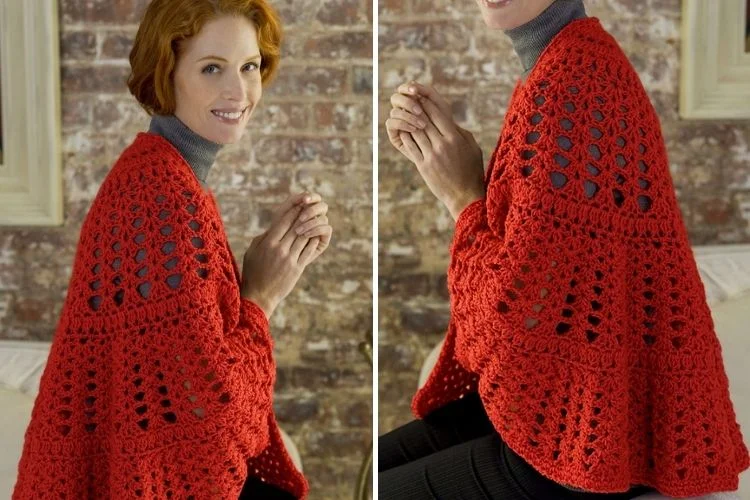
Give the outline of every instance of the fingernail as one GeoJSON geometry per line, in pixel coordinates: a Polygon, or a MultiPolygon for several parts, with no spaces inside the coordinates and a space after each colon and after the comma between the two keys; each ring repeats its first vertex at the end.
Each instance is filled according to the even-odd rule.
{"type": "Polygon", "coordinates": [[[426,123],[422,121],[418,121],[418,124],[420,128],[424,128],[426,125],[426,123]]]}
{"type": "Polygon", "coordinates": [[[413,110],[416,114],[421,114],[422,112],[422,111],[421,107],[417,106],[415,106],[414,105],[413,110]]]}
{"type": "Polygon", "coordinates": [[[414,87],[410,87],[408,88],[409,92],[414,93],[416,93],[416,88],[414,87]]]}

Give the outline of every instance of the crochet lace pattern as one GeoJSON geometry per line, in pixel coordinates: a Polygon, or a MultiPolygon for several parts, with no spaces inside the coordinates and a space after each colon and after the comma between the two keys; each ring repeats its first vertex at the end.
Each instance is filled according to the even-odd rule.
{"type": "Polygon", "coordinates": [[[202,191],[195,175],[179,153],[165,138],[141,132],[122,154],[100,188],[83,223],[70,283],[25,437],[13,499],[66,498],[237,499],[249,473],[303,498],[309,485],[286,453],[271,405],[276,366],[272,354],[273,343],[265,314],[256,304],[240,296],[240,276],[213,193],[202,191]]]}
{"type": "Polygon", "coordinates": [[[684,497],[738,489],[738,475],[750,462],[730,398],[721,349],[675,194],[659,120],[639,77],[616,41],[594,17],[572,21],[547,46],[525,83],[516,82],[502,131],[485,176],[487,196],[470,204],[457,219],[448,274],[452,315],[441,354],[428,379],[411,403],[417,418],[467,393],[478,391],[494,427],[511,448],[544,475],[557,482],[596,492],[621,492],[636,484],[648,485],[669,496],[684,497]]]}

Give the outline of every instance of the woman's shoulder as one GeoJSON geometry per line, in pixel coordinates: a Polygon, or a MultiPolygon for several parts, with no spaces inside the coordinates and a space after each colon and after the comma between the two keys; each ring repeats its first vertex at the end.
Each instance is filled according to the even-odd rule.
{"type": "Polygon", "coordinates": [[[185,161],[175,147],[165,138],[157,134],[142,131],[137,133],[132,142],[122,151],[108,177],[114,179],[131,183],[146,182],[164,182],[172,180],[189,183],[190,176],[185,176],[185,161]]]}
{"type": "Polygon", "coordinates": [[[524,89],[546,89],[546,93],[558,91],[575,95],[579,94],[622,95],[632,89],[641,90],[642,86],[639,76],[620,44],[605,28],[597,17],[587,17],[571,21],[545,48],[523,86],[524,89]]]}
{"type": "Polygon", "coordinates": [[[166,220],[176,217],[181,222],[188,223],[194,219],[214,225],[218,216],[211,195],[202,188],[177,151],[164,137],[139,131],[131,144],[124,149],[100,186],[83,222],[82,231],[99,231],[106,227],[111,227],[118,221],[137,220],[145,218],[147,228],[160,228],[166,220]]]}
{"type": "Polygon", "coordinates": [[[156,134],[145,132],[138,132],[132,142],[122,151],[109,172],[105,177],[98,191],[92,206],[100,203],[106,206],[116,200],[143,199],[147,194],[156,202],[161,203],[193,198],[210,204],[209,194],[199,183],[185,161],[176,149],[168,140],[156,134]]]}

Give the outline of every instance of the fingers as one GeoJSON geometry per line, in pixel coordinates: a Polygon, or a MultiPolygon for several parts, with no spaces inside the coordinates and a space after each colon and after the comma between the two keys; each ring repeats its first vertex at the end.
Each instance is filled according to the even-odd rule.
{"type": "Polygon", "coordinates": [[[295,228],[296,235],[303,235],[309,238],[311,235],[307,233],[320,226],[324,226],[328,224],[328,216],[322,215],[309,220],[303,224],[299,225],[295,228]]]}
{"type": "Polygon", "coordinates": [[[298,216],[302,209],[302,206],[296,205],[292,205],[285,213],[281,214],[280,218],[272,224],[271,228],[268,231],[267,237],[270,242],[280,242],[291,229],[293,223],[298,216]]]}
{"type": "Polygon", "coordinates": [[[421,129],[425,127],[426,121],[423,114],[418,116],[403,109],[399,108],[392,108],[389,117],[395,121],[403,122],[411,126],[412,130],[404,130],[410,133],[416,129],[421,129]]]}
{"type": "Polygon", "coordinates": [[[298,217],[294,228],[295,234],[300,235],[321,224],[327,224],[328,220],[326,216],[329,207],[327,203],[323,202],[313,204],[309,205],[304,208],[298,217]]]}
{"type": "Polygon", "coordinates": [[[400,108],[404,110],[412,113],[415,115],[419,115],[423,114],[423,110],[416,97],[411,97],[404,95],[400,93],[394,93],[391,97],[391,104],[393,108],[400,108]]]}
{"type": "Polygon", "coordinates": [[[390,142],[413,162],[421,162],[425,157],[443,137],[451,137],[457,135],[457,126],[452,117],[452,111],[450,105],[433,87],[424,85],[413,81],[400,85],[391,98],[391,103],[393,107],[386,125],[390,142]]]}
{"type": "Polygon", "coordinates": [[[416,144],[419,148],[421,152],[423,158],[427,157],[431,153],[433,149],[432,144],[426,133],[426,132],[420,130],[410,134],[416,144]]]}
{"type": "Polygon", "coordinates": [[[313,261],[325,251],[329,246],[331,240],[332,234],[332,227],[329,225],[320,228],[319,235],[310,238],[310,242],[314,242],[317,241],[317,245],[313,250],[312,256],[304,261],[306,265],[313,261]]]}
{"type": "Polygon", "coordinates": [[[293,207],[305,203],[307,199],[307,203],[312,203],[320,201],[321,197],[317,194],[304,191],[299,193],[291,195],[285,200],[273,211],[272,220],[272,225],[276,224],[287,211],[293,207]]]}
{"type": "Polygon", "coordinates": [[[428,121],[435,126],[437,131],[443,136],[448,136],[451,134],[456,132],[456,127],[455,123],[451,117],[445,115],[438,105],[428,99],[422,101],[422,103],[425,113],[429,119],[428,121]]]}
{"type": "Polygon", "coordinates": [[[301,252],[298,260],[299,264],[305,266],[311,262],[315,258],[319,243],[319,238],[315,237],[308,240],[304,248],[301,252]]]}
{"type": "Polygon", "coordinates": [[[286,199],[275,209],[275,213],[282,215],[288,211],[292,206],[302,203],[304,197],[310,195],[310,193],[306,191],[297,193],[290,196],[286,199]]]}
{"type": "Polygon", "coordinates": [[[401,93],[415,97],[420,96],[425,97],[430,100],[438,106],[443,114],[448,117],[452,117],[452,110],[449,102],[431,86],[421,84],[415,81],[411,81],[400,86],[398,90],[401,93]]]}
{"type": "Polygon", "coordinates": [[[294,236],[294,240],[290,244],[289,254],[292,262],[296,262],[299,264],[304,262],[300,258],[302,252],[303,252],[310,240],[306,237],[301,235],[299,236],[294,236]]]}
{"type": "Polygon", "coordinates": [[[440,141],[444,141],[445,137],[436,127],[431,120],[428,120],[427,126],[423,130],[429,140],[432,149],[435,149],[435,145],[440,141]]]}
{"type": "Polygon", "coordinates": [[[391,143],[397,150],[402,151],[402,147],[403,145],[399,136],[402,131],[394,127],[390,118],[386,122],[386,128],[389,140],[391,143]]]}
{"type": "Polygon", "coordinates": [[[401,132],[399,137],[404,147],[406,154],[410,161],[416,164],[422,162],[424,158],[420,149],[415,142],[411,134],[403,132],[401,132]]]}
{"type": "Polygon", "coordinates": [[[332,230],[332,227],[326,223],[326,224],[319,225],[314,227],[302,235],[307,238],[310,238],[318,236],[322,236],[328,234],[329,230],[332,230]]]}
{"type": "Polygon", "coordinates": [[[320,240],[318,247],[319,253],[322,253],[329,246],[332,236],[332,230],[333,232],[332,226],[328,225],[324,227],[324,232],[319,236],[320,240]]]}
{"type": "Polygon", "coordinates": [[[386,120],[386,127],[389,133],[389,138],[393,144],[393,141],[391,135],[397,136],[398,133],[402,131],[410,133],[420,129],[422,127],[417,127],[403,120],[394,118],[390,118],[386,120]]]}
{"type": "Polygon", "coordinates": [[[321,201],[317,203],[307,205],[302,211],[298,217],[298,222],[302,223],[319,216],[326,215],[329,207],[327,203],[321,201]]]}

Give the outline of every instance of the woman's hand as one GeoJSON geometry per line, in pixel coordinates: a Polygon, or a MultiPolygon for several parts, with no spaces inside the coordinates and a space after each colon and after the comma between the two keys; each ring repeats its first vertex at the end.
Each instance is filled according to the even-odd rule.
{"type": "Polygon", "coordinates": [[[449,210],[455,220],[465,207],[485,195],[483,162],[481,149],[470,132],[458,126],[452,118],[450,104],[431,87],[412,82],[401,86],[391,98],[393,109],[386,125],[391,143],[414,164],[432,192],[449,210]]]}
{"type": "Polygon", "coordinates": [[[322,202],[319,195],[313,195],[312,200],[300,213],[295,224],[295,232],[299,235],[309,238],[312,245],[314,242],[315,250],[308,264],[313,261],[325,251],[329,246],[332,234],[332,227],[328,223],[328,219],[327,215],[328,207],[327,203],[322,202]]]}
{"type": "Polygon", "coordinates": [[[277,306],[291,291],[299,279],[305,267],[320,255],[329,245],[333,228],[328,224],[327,211],[329,206],[321,201],[320,195],[303,192],[290,197],[277,208],[273,215],[271,226],[267,231],[254,239],[244,254],[243,261],[241,292],[242,297],[255,302],[269,318],[277,306]]]}

